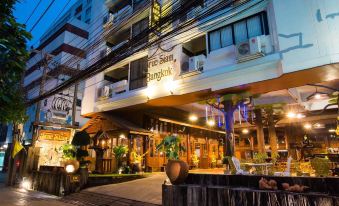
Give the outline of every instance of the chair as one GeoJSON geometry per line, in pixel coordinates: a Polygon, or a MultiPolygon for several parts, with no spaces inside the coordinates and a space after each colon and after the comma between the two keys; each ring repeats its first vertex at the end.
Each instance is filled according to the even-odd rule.
{"type": "Polygon", "coordinates": [[[285,171],[283,172],[276,172],[275,171],[274,176],[291,176],[290,170],[291,166],[291,162],[293,158],[291,157],[292,156],[288,157],[287,161],[287,165],[286,165],[287,167],[285,171]]]}
{"type": "Polygon", "coordinates": [[[232,159],[232,161],[234,165],[236,170],[236,174],[243,174],[245,175],[250,173],[246,171],[245,171],[240,168],[240,162],[237,158],[233,156],[232,159]]]}

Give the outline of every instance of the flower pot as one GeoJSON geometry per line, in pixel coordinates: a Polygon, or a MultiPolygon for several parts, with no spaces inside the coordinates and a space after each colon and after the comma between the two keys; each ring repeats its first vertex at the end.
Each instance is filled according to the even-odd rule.
{"type": "Polygon", "coordinates": [[[189,168],[186,162],[179,160],[169,160],[166,166],[166,173],[171,183],[174,185],[180,184],[184,182],[188,175],[188,172],[189,168]]]}

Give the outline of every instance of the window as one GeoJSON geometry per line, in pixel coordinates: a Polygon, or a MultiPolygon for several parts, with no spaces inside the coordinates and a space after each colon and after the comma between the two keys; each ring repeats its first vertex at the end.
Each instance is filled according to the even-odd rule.
{"type": "Polygon", "coordinates": [[[147,86],[147,71],[148,73],[147,64],[147,57],[145,57],[140,59],[139,59],[130,63],[130,90],[132,90],[140,88],[147,86]]]}
{"type": "Polygon", "coordinates": [[[81,15],[80,15],[76,17],[77,19],[81,21],[81,15]]]}
{"type": "Polygon", "coordinates": [[[144,31],[148,28],[149,22],[148,17],[147,17],[132,25],[132,37],[134,37],[138,35],[144,31]]]}
{"type": "Polygon", "coordinates": [[[91,19],[88,19],[84,22],[88,24],[89,24],[91,19]]]}
{"type": "Polygon", "coordinates": [[[146,43],[148,40],[148,35],[144,32],[148,30],[149,22],[148,17],[147,17],[132,25],[132,38],[140,43],[146,43]]]}
{"type": "Polygon", "coordinates": [[[212,51],[229,46],[235,44],[246,41],[250,38],[257,36],[264,35],[269,35],[267,20],[266,12],[263,12],[234,23],[218,29],[213,31],[209,33],[209,50],[212,51]]]}
{"type": "Polygon", "coordinates": [[[75,16],[81,12],[82,10],[82,4],[80,5],[76,8],[74,16],[75,16]]]}

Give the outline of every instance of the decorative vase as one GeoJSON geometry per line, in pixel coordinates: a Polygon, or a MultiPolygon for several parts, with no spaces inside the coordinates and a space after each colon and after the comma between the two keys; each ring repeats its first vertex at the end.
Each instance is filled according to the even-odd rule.
{"type": "Polygon", "coordinates": [[[184,183],[188,175],[188,172],[189,168],[186,162],[179,160],[169,160],[166,166],[166,173],[170,181],[173,185],[184,183]]]}

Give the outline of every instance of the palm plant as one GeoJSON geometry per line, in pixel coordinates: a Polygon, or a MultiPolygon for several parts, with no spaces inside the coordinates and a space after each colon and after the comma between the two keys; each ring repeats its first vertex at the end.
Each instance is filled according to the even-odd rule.
{"type": "Polygon", "coordinates": [[[184,147],[180,145],[180,139],[178,136],[170,135],[171,136],[167,136],[156,146],[156,150],[165,152],[166,157],[170,160],[178,160],[179,158],[179,152],[184,151],[185,151],[185,149],[184,147]]]}
{"type": "Polygon", "coordinates": [[[117,161],[117,168],[119,168],[121,164],[121,161],[124,155],[127,154],[128,150],[127,146],[121,145],[117,145],[119,146],[115,146],[113,149],[113,152],[117,161]]]}

